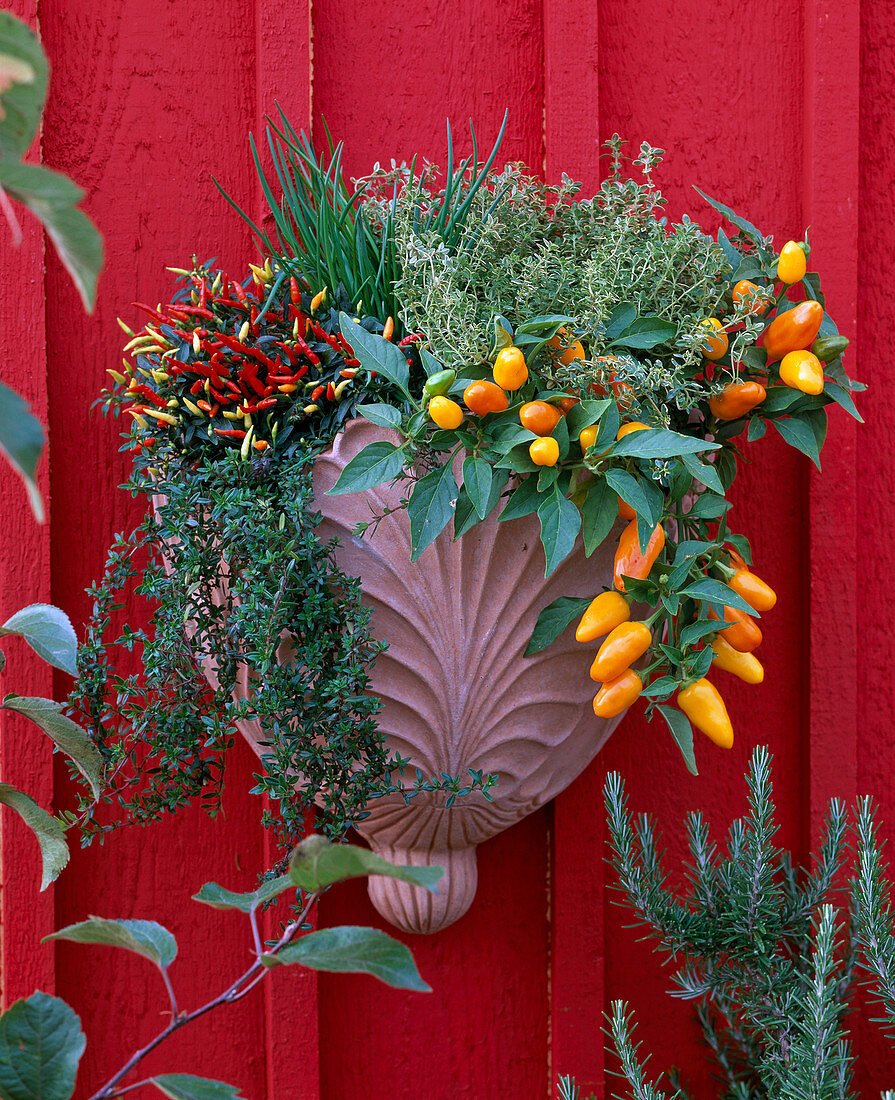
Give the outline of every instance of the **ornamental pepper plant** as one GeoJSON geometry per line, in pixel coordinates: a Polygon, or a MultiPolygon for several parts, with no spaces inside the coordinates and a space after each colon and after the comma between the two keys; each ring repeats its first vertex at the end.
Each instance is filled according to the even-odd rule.
{"type": "MultiPolygon", "coordinates": [[[[643,696],[649,717],[661,716],[694,772],[693,726],[724,748],[735,735],[722,695],[726,674],[756,685],[764,677],[757,649],[776,595],[753,568],[748,538],[731,528],[727,495],[747,446],[760,440],[769,426],[818,465],[831,402],[860,420],[842,358],[848,343],[827,313],[807,238],[779,248],[747,220],[699,192],[727,225],[712,238],[688,218],[670,226],[653,179],[662,152],[644,144],[630,163],[617,136],[607,143],[608,175],[594,198],[582,198],[573,180],[548,187],[519,164],[495,167],[499,141],[481,163],[473,133],[473,154],[455,165],[450,138],[447,172],[418,161],[348,182],[341,171],[341,145],[322,158],[282,117],[268,131],[277,180],[262,178],[275,232],[250,223],[263,259],[239,279],[197,262],[178,270],[171,302],[142,310],[143,328],[127,331],[127,356],[100,401],[131,420],[125,444],[135,456],[131,491],[155,497],[158,515],[114,550],[107,579],[94,590],[97,609],[75,702],[124,776],[136,735],[153,761],[151,793],[135,804],[153,813],[215,783],[238,707],[229,698],[236,666],[247,660],[262,687],[250,713],[272,731],[265,786],[295,835],[302,813],[325,788],[335,833],[357,820],[367,799],[388,790],[393,766],[377,733],[366,678],[376,651],[354,581],[338,572],[329,548],[314,544],[310,465],[351,418],[361,416],[383,428],[383,438],[361,450],[345,467],[331,493],[354,493],[400,479],[416,558],[438,537],[459,539],[494,512],[502,521],[537,514],[548,576],[579,544],[588,558],[608,539],[616,549],[612,586],[587,598],[561,598],[542,611],[526,653],[540,652],[576,621],[578,642],[593,648],[594,714],[610,719],[643,696]],[[111,676],[109,625],[114,593],[148,543],[154,564],[141,589],[162,605],[163,638],[150,685],[111,676]],[[275,660],[281,633],[297,635],[309,672],[291,682],[275,660]],[[213,660],[220,682],[213,719],[197,693],[196,660],[213,660]],[[223,556],[239,600],[222,613],[208,593],[223,556]],[[170,553],[192,524],[202,531],[174,565],[180,596],[172,594],[170,553]],[[178,717],[146,748],[148,706],[178,717]],[[346,738],[330,756],[312,731],[335,722],[346,738]],[[296,772],[308,780],[300,797],[293,793],[296,772]]],[[[447,784],[451,798],[492,781],[474,772],[469,779],[417,777],[417,787],[447,784]]]]}

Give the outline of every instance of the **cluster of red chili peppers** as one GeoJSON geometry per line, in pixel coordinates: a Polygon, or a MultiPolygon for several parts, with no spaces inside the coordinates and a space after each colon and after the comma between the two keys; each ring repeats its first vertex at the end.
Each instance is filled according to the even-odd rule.
{"type": "MultiPolygon", "coordinates": [[[[137,446],[152,446],[161,431],[182,448],[208,443],[240,450],[243,456],[275,448],[302,435],[321,434],[342,422],[373,376],[363,370],[338,328],[338,309],[331,307],[326,289],[313,296],[301,282],[266,266],[250,265],[253,276],[244,283],[195,265],[191,271],[174,269],[184,284],[166,308],[134,303],[151,320],[136,334],[119,321],[130,338],[125,348],[134,362],[124,359],[124,372],[109,371],[116,385],[102,395],[105,402],[123,407],[141,428],[137,446]]],[[[372,322],[373,329],[390,339],[394,324],[389,318],[384,325],[372,322]]]]}

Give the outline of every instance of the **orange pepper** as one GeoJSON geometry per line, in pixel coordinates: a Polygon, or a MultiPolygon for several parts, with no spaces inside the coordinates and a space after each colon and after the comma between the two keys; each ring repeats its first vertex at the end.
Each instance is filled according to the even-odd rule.
{"type": "MultiPolygon", "coordinates": [[[[737,650],[744,653],[751,652],[761,644],[763,634],[753,618],[736,608],[725,605],[724,612],[724,618],[730,625],[721,629],[726,641],[737,650]]],[[[719,618],[710,608],[707,615],[711,619],[719,618]]]]}
{"type": "Polygon", "coordinates": [[[643,684],[638,674],[629,668],[614,680],[604,683],[594,698],[593,703],[594,712],[598,717],[607,718],[616,717],[629,707],[637,698],[642,690],[643,684]]]}
{"type": "Polygon", "coordinates": [[[641,551],[638,536],[637,519],[630,522],[621,535],[615,556],[614,575],[614,585],[621,593],[625,591],[623,576],[639,579],[645,579],[665,545],[665,533],[661,522],[657,524],[651,536],[645,552],[641,551]]]}

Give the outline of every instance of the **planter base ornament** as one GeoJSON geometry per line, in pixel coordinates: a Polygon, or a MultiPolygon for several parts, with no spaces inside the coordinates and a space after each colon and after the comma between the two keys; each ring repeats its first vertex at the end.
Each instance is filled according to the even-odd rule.
{"type": "Polygon", "coordinates": [[[352,827],[391,863],[446,867],[437,895],[385,876],[370,878],[370,897],[382,915],[408,932],[435,932],[463,916],[476,894],[476,846],[553,799],[588,765],[636,699],[668,730],[695,775],[694,727],[720,748],[733,744],[734,726],[718,686],[729,675],[760,685],[760,620],[777,598],[752,569],[749,542],[730,528],[727,496],[742,449],[772,429],[817,463],[830,403],[858,416],[841,356],[848,344],[826,312],[806,240],[780,248],[723,204],[702,196],[724,222],[711,237],[691,220],[666,228],[653,178],[661,154],[644,143],[626,172],[619,139],[609,142],[610,174],[594,198],[580,198],[572,182],[549,188],[518,166],[494,167],[502,132],[487,161],[450,159],[442,188],[434,168],[379,170],[349,187],[339,171],[340,148],[328,163],[281,117],[270,131],[284,204],[272,208],[277,240],[251,224],[264,261],[242,282],[197,261],[179,272],[174,299],[128,337],[129,358],[102,397],[105,409],[130,415],[131,489],[155,500],[154,512],[111,552],[81,659],[81,678],[73,700],[117,778],[110,795],[130,818],[148,820],[198,795],[216,808],[226,751],[237,729],[260,757],[257,791],[268,795],[264,817],[288,851],[309,824],[338,840],[352,827]],[[118,593],[135,579],[153,607],[152,628],[110,635],[118,593]],[[122,677],[112,657],[141,643],[143,672],[122,677]]]}

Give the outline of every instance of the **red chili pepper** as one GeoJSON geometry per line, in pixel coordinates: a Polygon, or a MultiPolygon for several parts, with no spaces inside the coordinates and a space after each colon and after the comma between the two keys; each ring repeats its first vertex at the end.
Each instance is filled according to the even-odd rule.
{"type": "Polygon", "coordinates": [[[214,314],[209,310],[203,306],[184,306],[178,307],[183,313],[195,316],[200,316],[209,319],[214,319],[214,314]]]}
{"type": "MultiPolygon", "coordinates": [[[[344,360],[346,364],[356,367],[360,367],[360,363],[359,359],[346,357],[344,360]]],[[[407,363],[412,363],[409,359],[407,363]]]]}
{"type": "Polygon", "coordinates": [[[307,374],[308,370],[308,365],[306,364],[298,368],[298,369],[293,376],[293,380],[298,380],[303,378],[307,374]]]}
{"type": "Polygon", "coordinates": [[[315,366],[320,364],[320,358],[313,352],[305,341],[301,336],[296,336],[296,342],[308,360],[315,366]]]}
{"type": "Polygon", "coordinates": [[[132,392],[136,392],[156,406],[162,408],[167,408],[166,401],[144,384],[138,384],[132,387],[132,392]]]}
{"type": "Polygon", "coordinates": [[[203,278],[200,285],[201,287],[199,303],[199,307],[204,308],[207,306],[209,292],[209,288],[204,278],[203,278]]]}
{"type": "Polygon", "coordinates": [[[311,391],[310,397],[310,401],[313,402],[317,400],[326,390],[326,386],[323,385],[319,385],[311,391]]]}
{"type": "Polygon", "coordinates": [[[300,305],[300,291],[297,279],[294,277],[290,277],[290,285],[291,299],[294,305],[300,305]]]}
{"type": "Polygon", "coordinates": [[[245,430],[237,429],[225,429],[215,428],[214,431],[218,434],[225,437],[237,439],[243,439],[247,434],[245,430]]]}
{"type": "Polygon", "coordinates": [[[228,379],[224,379],[224,386],[232,392],[238,396],[242,396],[242,390],[234,383],[228,379]]]}
{"type": "Polygon", "coordinates": [[[143,303],[133,301],[132,306],[144,312],[154,319],[162,323],[167,323],[168,319],[167,317],[156,310],[143,303]]]}
{"type": "Polygon", "coordinates": [[[246,403],[245,405],[239,407],[238,410],[242,415],[249,415],[257,412],[257,406],[253,404],[246,403]]]}
{"type": "Polygon", "coordinates": [[[244,306],[248,305],[245,291],[242,285],[235,279],[232,286],[233,291],[239,301],[244,306]]]}
{"type": "Polygon", "coordinates": [[[210,392],[220,404],[230,404],[234,398],[221,394],[214,386],[210,386],[210,392]]]}
{"type": "Polygon", "coordinates": [[[399,342],[397,346],[402,348],[409,345],[417,342],[423,338],[424,334],[422,333],[416,333],[407,336],[399,342]]]}
{"type": "Polygon", "coordinates": [[[333,382],[328,382],[326,389],[326,398],[329,400],[335,400],[335,392],[333,382]]]}
{"type": "Polygon", "coordinates": [[[343,378],[351,378],[355,377],[356,371],[352,368],[347,369],[340,370],[340,376],[343,378]]]}
{"type": "Polygon", "coordinates": [[[170,317],[182,323],[187,323],[189,318],[186,312],[178,308],[168,305],[168,313],[170,317]]]}
{"type": "Polygon", "coordinates": [[[278,402],[277,398],[273,397],[270,397],[258,402],[256,407],[260,411],[275,406],[278,402]]]}
{"type": "Polygon", "coordinates": [[[275,341],[275,345],[279,347],[286,355],[291,365],[295,365],[297,362],[297,355],[292,347],[280,341],[275,341]]]}
{"type": "Polygon", "coordinates": [[[195,381],[190,387],[189,392],[194,395],[202,391],[204,387],[204,381],[200,378],[195,381]]]}

